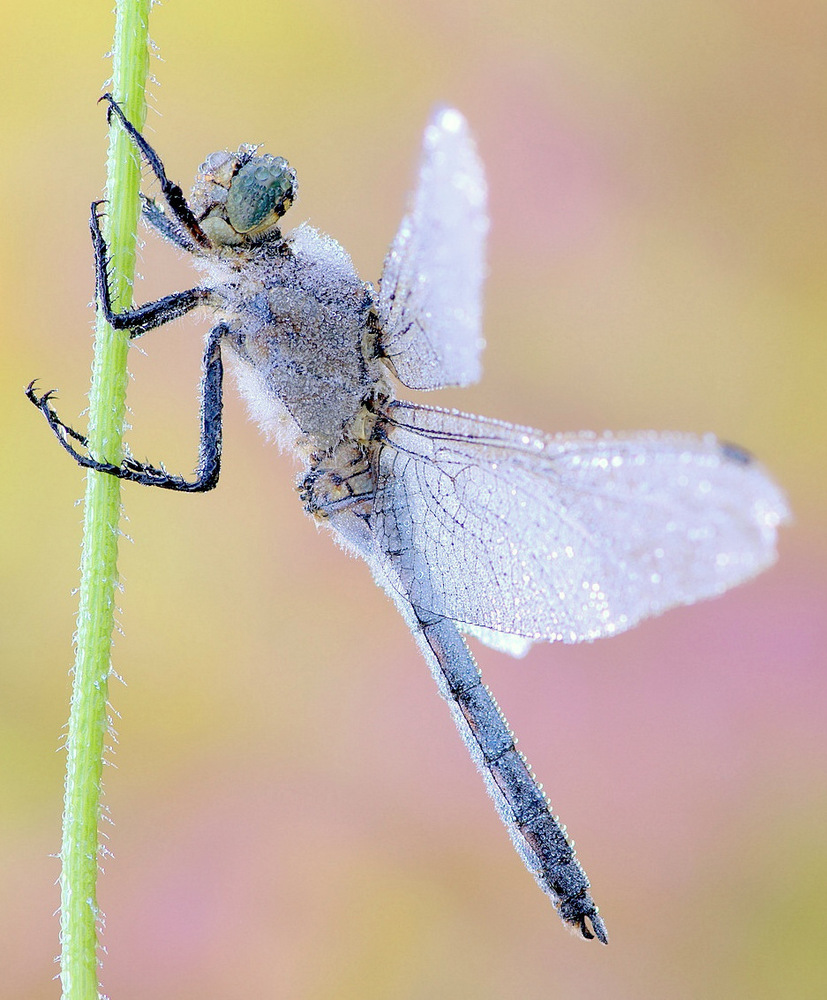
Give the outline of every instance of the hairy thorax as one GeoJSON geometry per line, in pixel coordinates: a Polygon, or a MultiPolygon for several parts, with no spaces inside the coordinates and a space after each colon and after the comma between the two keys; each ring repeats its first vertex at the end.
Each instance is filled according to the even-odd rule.
{"type": "Polygon", "coordinates": [[[243,248],[229,248],[223,253],[202,258],[200,263],[217,295],[216,318],[226,323],[230,331],[224,340],[232,349],[239,386],[255,419],[283,445],[305,454],[329,453],[352,434],[351,426],[359,421],[364,402],[378,391],[389,392],[385,365],[372,355],[375,325],[373,289],[360,280],[348,255],[335,240],[303,225],[285,239],[271,239],[243,248]]]}

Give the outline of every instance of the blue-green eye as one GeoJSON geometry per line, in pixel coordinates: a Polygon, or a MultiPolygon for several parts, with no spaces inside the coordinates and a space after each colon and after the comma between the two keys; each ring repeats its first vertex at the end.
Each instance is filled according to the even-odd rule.
{"type": "Polygon", "coordinates": [[[295,172],[284,158],[265,155],[253,159],[242,167],[232,179],[226,203],[227,216],[232,227],[239,233],[248,233],[265,229],[276,222],[289,208],[298,192],[295,172]]]}

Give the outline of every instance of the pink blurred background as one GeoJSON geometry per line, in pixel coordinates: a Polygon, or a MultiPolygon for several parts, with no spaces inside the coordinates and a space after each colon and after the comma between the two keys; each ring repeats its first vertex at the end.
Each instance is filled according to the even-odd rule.
{"type": "MultiPolygon", "coordinates": [[[[455,103],[471,121],[488,171],[492,217],[485,380],[472,390],[438,393],[434,401],[551,430],[620,428],[711,430],[756,452],[788,490],[797,523],[784,533],[778,567],[722,599],[669,614],[619,638],[577,648],[542,646],[521,663],[481,649],[479,663],[577,846],[612,936],[608,949],[571,939],[514,854],[406,629],[363,565],[347,558],[301,514],[290,462],[262,441],[232,392],[228,407],[224,478],[214,494],[193,498],[125,487],[122,616],[113,654],[118,741],[107,770],[105,802],[113,820],[99,899],[107,915],[102,986],[116,1000],[256,997],[316,998],[813,998],[827,995],[826,593],[824,492],[827,487],[827,7],[811,2],[429,2],[177,3],[155,8],[151,138],[185,187],[207,151],[254,140],[291,159],[302,186],[292,221],[308,220],[344,243],[366,279],[375,280],[412,185],[422,126],[435,102],[455,103]]],[[[21,393],[32,376],[59,387],[65,417],[84,409],[91,352],[92,267],[86,225],[89,201],[100,196],[107,136],[99,96],[112,29],[108,5],[13,6],[4,14],[3,301],[3,545],[0,722],[0,995],[31,1000],[57,996],[57,865],[64,757],[57,748],[67,711],[84,477],[59,451],[21,393]]],[[[200,324],[183,322],[145,339],[131,356],[132,450],[185,472],[195,457],[200,324]]],[[[189,285],[192,273],[171,248],[146,242],[138,301],[189,285]]]]}

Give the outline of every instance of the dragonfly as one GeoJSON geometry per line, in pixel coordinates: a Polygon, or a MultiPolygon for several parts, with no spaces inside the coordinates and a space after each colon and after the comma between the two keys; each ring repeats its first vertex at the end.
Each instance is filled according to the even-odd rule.
{"type": "Polygon", "coordinates": [[[304,223],[283,235],[279,222],[297,196],[297,176],[286,160],[249,145],[208,155],[196,177],[190,200],[168,177],[157,153],[109,94],[107,116],[124,129],[160,185],[160,200],[143,196],[143,219],[159,235],[190,255],[202,278],[195,287],[116,313],[110,298],[107,248],[94,202],[90,220],[99,307],[111,326],[135,338],[199,308],[214,320],[205,340],[200,391],[200,441],[197,468],[189,478],[131,457],[116,465],[93,457],[86,437],[62,421],[51,405],[53,392],[26,391],[65,448],[80,466],[148,486],[197,493],[215,488],[220,475],[224,362],[229,364],[256,420],[303,465],[296,487],[306,512],[367,563],[378,585],[390,595],[415,638],[520,856],[563,920],[576,934],[608,943],[607,930],[571,842],[517,744],[466,643],[467,636],[518,657],[537,641],[575,643],[616,635],[672,607],[715,596],[758,573],[775,560],[778,527],[789,517],[784,495],[748,452],[710,436],[654,432],[553,434],[397,398],[397,386],[419,391],[470,385],[481,377],[482,301],[488,221],[485,173],[467,123],[456,108],[437,108],[425,127],[417,185],[375,286],[362,280],[340,243],[304,223]]]}

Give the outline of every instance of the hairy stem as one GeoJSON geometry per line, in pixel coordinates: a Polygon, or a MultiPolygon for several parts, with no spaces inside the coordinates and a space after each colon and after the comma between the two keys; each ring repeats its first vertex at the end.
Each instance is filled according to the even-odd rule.
{"type": "MultiPolygon", "coordinates": [[[[118,574],[117,563],[120,511],[120,480],[91,470],[87,475],[76,652],[67,743],[67,763],[61,856],[61,979],[63,1000],[98,1000],[98,947],[99,916],[96,887],[98,868],[100,803],[102,766],[108,727],[108,682],[118,574]]],[[[139,204],[140,164],[132,145],[115,121],[111,127],[107,168],[105,231],[111,255],[110,277],[115,309],[130,306],[139,204]]],[[[122,435],[125,411],[127,335],[108,326],[98,315],[89,412],[89,447],[93,455],[116,464],[122,460],[122,435]]],[[[112,91],[131,121],[141,128],[146,117],[145,90],[149,62],[148,19],[151,0],[117,0],[112,91]]]]}

